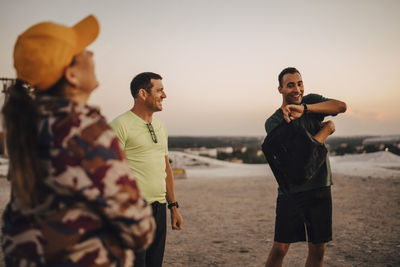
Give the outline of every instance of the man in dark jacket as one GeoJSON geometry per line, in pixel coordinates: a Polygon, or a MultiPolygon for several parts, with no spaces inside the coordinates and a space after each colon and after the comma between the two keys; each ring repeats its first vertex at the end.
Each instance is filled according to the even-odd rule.
{"type": "MultiPolygon", "coordinates": [[[[291,186],[289,191],[286,195],[279,188],[277,200],[274,243],[265,266],[282,266],[283,259],[287,252],[291,243],[302,241],[308,241],[309,252],[305,266],[323,266],[323,259],[326,245],[332,238],[332,204],[330,187],[332,183],[331,171],[328,156],[325,162],[307,183],[291,186]]],[[[295,68],[286,68],[279,74],[279,85],[278,89],[283,98],[281,107],[266,120],[265,127],[268,134],[283,122],[292,123],[305,129],[320,143],[324,143],[327,137],[335,131],[335,124],[331,121],[322,122],[326,116],[345,112],[346,104],[338,100],[329,99],[317,94],[310,94],[303,97],[304,89],[301,73],[295,68]]]]}

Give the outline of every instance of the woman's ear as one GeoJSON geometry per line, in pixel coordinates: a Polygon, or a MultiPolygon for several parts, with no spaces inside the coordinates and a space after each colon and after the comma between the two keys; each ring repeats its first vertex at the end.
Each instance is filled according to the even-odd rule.
{"type": "Polygon", "coordinates": [[[74,87],[78,87],[79,85],[79,80],[76,74],[76,70],[75,70],[74,66],[69,66],[65,69],[64,76],[65,78],[68,83],[74,87]]]}

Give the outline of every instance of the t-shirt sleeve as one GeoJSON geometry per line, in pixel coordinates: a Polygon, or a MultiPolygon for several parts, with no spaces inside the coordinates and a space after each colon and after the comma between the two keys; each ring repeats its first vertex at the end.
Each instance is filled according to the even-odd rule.
{"type": "Polygon", "coordinates": [[[119,118],[115,118],[110,124],[111,128],[113,129],[117,136],[120,144],[123,149],[125,148],[126,140],[126,132],[123,126],[120,122],[120,120],[119,118]]]}
{"type": "Polygon", "coordinates": [[[284,120],[283,116],[279,110],[278,110],[270,117],[266,120],[265,125],[265,129],[268,135],[268,133],[269,133],[275,128],[283,122],[284,120]]]}
{"type": "Polygon", "coordinates": [[[312,104],[324,102],[331,100],[331,99],[321,96],[323,95],[315,94],[309,94],[305,96],[304,97],[302,101],[302,102],[308,104],[312,104]]]}
{"type": "MultiPolygon", "coordinates": [[[[304,97],[302,101],[302,102],[308,104],[314,104],[324,102],[331,100],[331,99],[321,96],[323,95],[315,94],[309,94],[305,96],[304,97]]],[[[327,115],[325,114],[310,114],[309,116],[313,117],[319,121],[322,122],[327,115]]],[[[330,115],[333,116],[337,116],[335,115],[330,115]]]]}

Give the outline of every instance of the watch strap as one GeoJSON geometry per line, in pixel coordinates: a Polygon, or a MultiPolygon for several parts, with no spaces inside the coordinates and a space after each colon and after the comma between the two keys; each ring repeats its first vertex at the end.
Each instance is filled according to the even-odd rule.
{"type": "Polygon", "coordinates": [[[170,209],[175,206],[177,208],[179,208],[179,206],[178,202],[174,202],[169,204],[168,205],[168,209],[170,209]]]}
{"type": "Polygon", "coordinates": [[[303,114],[306,114],[308,110],[307,104],[305,103],[300,104],[304,107],[304,109],[303,114]]]}

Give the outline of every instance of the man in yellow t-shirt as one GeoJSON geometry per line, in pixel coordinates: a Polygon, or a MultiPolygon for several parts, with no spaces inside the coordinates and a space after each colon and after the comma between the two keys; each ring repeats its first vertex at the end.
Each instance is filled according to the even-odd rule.
{"type": "Polygon", "coordinates": [[[183,220],[178,210],[179,205],[175,198],[174,189],[174,179],[168,157],[168,137],[166,129],[162,122],[153,117],[153,113],[162,110],[162,101],[166,96],[162,82],[162,77],[156,73],[146,72],[137,75],[131,82],[131,93],[134,99],[134,105],[132,109],[120,115],[111,122],[112,128],[116,131],[127,158],[129,165],[135,174],[140,193],[144,199],[152,205],[153,209],[153,215],[156,221],[157,227],[154,240],[151,246],[144,252],[136,253],[134,266],[148,266],[157,267],[162,265],[166,236],[166,201],[170,210],[172,229],[177,230],[181,230],[183,225],[183,220]]]}

